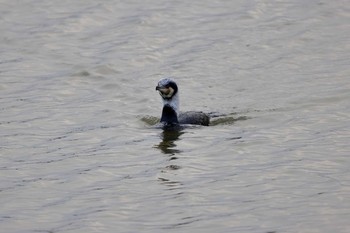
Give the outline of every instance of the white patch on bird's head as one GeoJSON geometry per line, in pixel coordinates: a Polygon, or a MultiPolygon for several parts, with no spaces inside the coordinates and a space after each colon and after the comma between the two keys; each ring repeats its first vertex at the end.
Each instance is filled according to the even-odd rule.
{"type": "Polygon", "coordinates": [[[157,88],[157,90],[161,96],[162,98],[169,99],[172,97],[174,93],[174,89],[171,87],[166,87],[162,88],[157,88]]]}
{"type": "Polygon", "coordinates": [[[159,79],[158,85],[157,83],[156,89],[159,93],[163,99],[167,99],[169,100],[174,96],[177,94],[178,89],[177,85],[174,80],[168,78],[164,78],[160,80],[159,79]]]}
{"type": "Polygon", "coordinates": [[[159,80],[158,84],[156,87],[156,89],[159,93],[162,98],[163,102],[163,105],[168,105],[174,109],[177,114],[179,113],[179,106],[178,89],[177,85],[174,80],[173,80],[169,78],[164,78],[160,80],[159,80]]]}

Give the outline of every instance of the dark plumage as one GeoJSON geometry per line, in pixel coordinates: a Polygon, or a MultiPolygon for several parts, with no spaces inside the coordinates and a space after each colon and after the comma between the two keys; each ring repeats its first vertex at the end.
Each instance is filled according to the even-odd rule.
{"type": "Polygon", "coordinates": [[[210,119],[208,115],[202,112],[191,111],[187,112],[179,113],[179,104],[178,89],[177,85],[174,80],[167,78],[162,78],[158,83],[156,89],[159,93],[162,98],[163,102],[163,108],[161,117],[160,122],[167,124],[167,125],[172,124],[187,124],[200,125],[209,126],[210,119]]]}

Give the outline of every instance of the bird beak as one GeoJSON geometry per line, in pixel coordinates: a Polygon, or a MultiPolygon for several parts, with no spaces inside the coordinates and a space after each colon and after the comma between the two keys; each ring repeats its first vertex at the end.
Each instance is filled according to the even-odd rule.
{"type": "Polygon", "coordinates": [[[172,97],[174,92],[173,88],[169,87],[165,87],[157,86],[156,89],[163,98],[170,98],[172,97]]]}
{"type": "Polygon", "coordinates": [[[169,88],[164,87],[160,86],[156,86],[156,91],[158,91],[163,94],[168,94],[169,92],[169,88]]]}

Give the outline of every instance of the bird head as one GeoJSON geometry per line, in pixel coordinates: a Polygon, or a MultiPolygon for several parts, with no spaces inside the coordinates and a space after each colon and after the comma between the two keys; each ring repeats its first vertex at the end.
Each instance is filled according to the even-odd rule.
{"type": "Polygon", "coordinates": [[[160,96],[165,100],[170,100],[177,94],[178,90],[177,84],[172,79],[166,78],[162,78],[158,83],[155,89],[159,92],[160,96]]]}

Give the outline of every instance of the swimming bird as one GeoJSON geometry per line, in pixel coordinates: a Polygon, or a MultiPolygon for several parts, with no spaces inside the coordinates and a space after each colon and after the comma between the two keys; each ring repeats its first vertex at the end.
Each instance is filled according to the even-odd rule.
{"type": "Polygon", "coordinates": [[[163,107],[160,122],[166,125],[190,124],[197,125],[202,125],[207,126],[209,125],[210,117],[206,114],[202,112],[193,111],[185,112],[179,112],[179,94],[178,87],[175,81],[169,78],[163,78],[157,83],[156,89],[159,93],[162,98],[163,103],[163,107]]]}

